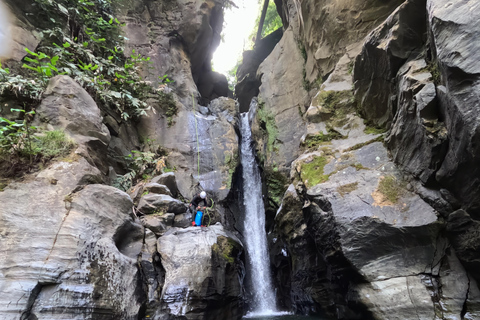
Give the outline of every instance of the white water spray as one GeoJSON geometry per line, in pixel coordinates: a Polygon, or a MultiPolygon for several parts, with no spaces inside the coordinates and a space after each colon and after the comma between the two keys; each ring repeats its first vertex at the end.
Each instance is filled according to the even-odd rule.
{"type": "Polygon", "coordinates": [[[245,220],[244,224],[245,230],[245,241],[249,266],[253,285],[254,309],[252,313],[256,315],[266,315],[277,313],[275,299],[270,272],[270,265],[265,227],[265,211],[262,196],[262,186],[260,174],[254,155],[252,146],[251,131],[248,114],[247,112],[241,115],[241,133],[242,137],[241,150],[241,161],[243,168],[243,183],[245,214],[245,220]]]}

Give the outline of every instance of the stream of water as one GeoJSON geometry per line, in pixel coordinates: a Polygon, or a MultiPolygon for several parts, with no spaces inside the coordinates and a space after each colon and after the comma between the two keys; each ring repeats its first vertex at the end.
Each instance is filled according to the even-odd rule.
{"type": "Polygon", "coordinates": [[[244,224],[245,234],[245,242],[247,254],[247,272],[249,272],[251,279],[256,283],[252,284],[253,306],[251,314],[258,316],[277,314],[275,298],[270,272],[270,264],[267,246],[267,240],[265,226],[265,211],[262,196],[262,184],[259,170],[255,158],[252,146],[251,131],[248,114],[248,112],[240,115],[241,123],[241,161],[243,169],[243,183],[245,214],[245,220],[244,224]]]}

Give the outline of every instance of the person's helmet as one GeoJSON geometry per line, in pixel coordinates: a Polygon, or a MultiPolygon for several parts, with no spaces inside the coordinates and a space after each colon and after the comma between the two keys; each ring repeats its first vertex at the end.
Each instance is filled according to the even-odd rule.
{"type": "Polygon", "coordinates": [[[207,198],[206,197],[206,193],[207,192],[203,191],[200,193],[200,197],[203,199],[207,198]]]}

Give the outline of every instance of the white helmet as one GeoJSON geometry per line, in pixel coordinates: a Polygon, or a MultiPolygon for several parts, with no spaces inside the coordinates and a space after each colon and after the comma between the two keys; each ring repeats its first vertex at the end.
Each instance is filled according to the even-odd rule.
{"type": "Polygon", "coordinates": [[[203,199],[207,198],[206,197],[206,193],[207,192],[203,191],[200,193],[200,197],[203,199]]]}

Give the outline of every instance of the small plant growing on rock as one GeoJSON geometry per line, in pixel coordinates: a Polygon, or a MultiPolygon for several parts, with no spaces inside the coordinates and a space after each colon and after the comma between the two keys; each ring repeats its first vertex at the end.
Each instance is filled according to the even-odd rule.
{"type": "Polygon", "coordinates": [[[405,191],[403,184],[398,181],[397,178],[392,175],[389,175],[382,178],[379,183],[378,190],[388,201],[395,204],[404,193],[405,191]]]}

